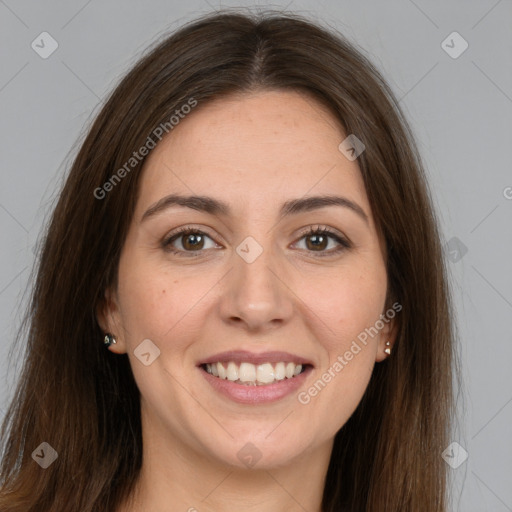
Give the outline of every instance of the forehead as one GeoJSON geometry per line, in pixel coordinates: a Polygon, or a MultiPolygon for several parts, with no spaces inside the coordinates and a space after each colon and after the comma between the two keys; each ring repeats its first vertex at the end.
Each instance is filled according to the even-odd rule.
{"type": "Polygon", "coordinates": [[[152,151],[145,162],[140,194],[140,209],[170,193],[177,193],[214,196],[231,204],[241,213],[247,208],[265,210],[279,207],[283,200],[311,195],[340,193],[356,201],[369,212],[369,208],[361,175],[356,161],[350,161],[339,151],[338,146],[347,135],[334,115],[311,96],[293,91],[267,91],[233,96],[197,105],[152,151]]]}

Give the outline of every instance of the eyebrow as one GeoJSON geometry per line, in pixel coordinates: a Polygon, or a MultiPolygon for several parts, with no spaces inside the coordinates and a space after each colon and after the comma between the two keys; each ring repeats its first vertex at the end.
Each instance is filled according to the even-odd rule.
{"type": "MultiPolygon", "coordinates": [[[[142,216],[141,222],[148,218],[160,213],[173,206],[182,206],[214,215],[222,215],[229,216],[231,213],[231,209],[227,203],[207,196],[184,196],[175,194],[171,194],[162,198],[150,207],[142,216]]],[[[368,224],[368,216],[358,204],[344,197],[329,195],[322,196],[314,196],[286,201],[282,206],[280,210],[280,216],[287,216],[311,211],[330,206],[339,206],[348,208],[354,212],[359,216],[368,224]]]]}

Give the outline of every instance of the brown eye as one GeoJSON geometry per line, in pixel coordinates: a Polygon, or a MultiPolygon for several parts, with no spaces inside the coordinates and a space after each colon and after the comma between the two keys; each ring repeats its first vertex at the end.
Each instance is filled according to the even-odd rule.
{"type": "Polygon", "coordinates": [[[301,240],[305,238],[305,245],[307,251],[318,253],[318,256],[327,256],[334,255],[351,247],[351,244],[347,240],[326,228],[309,228],[311,229],[303,234],[301,240]],[[330,240],[335,241],[334,248],[327,250],[330,240]]]}
{"type": "Polygon", "coordinates": [[[311,235],[305,236],[306,240],[306,246],[311,250],[323,250],[327,247],[328,243],[328,237],[324,235],[320,234],[315,234],[311,235]]]}
{"type": "Polygon", "coordinates": [[[164,250],[177,254],[190,255],[195,252],[197,256],[205,249],[211,248],[216,246],[210,236],[200,230],[193,228],[184,228],[173,234],[167,238],[161,243],[164,250]],[[205,247],[205,243],[207,239],[212,241],[211,247],[205,247]]]}
{"type": "Polygon", "coordinates": [[[182,239],[182,246],[187,250],[193,250],[202,249],[204,244],[204,240],[203,235],[195,233],[191,233],[193,234],[181,235],[182,239]]]}

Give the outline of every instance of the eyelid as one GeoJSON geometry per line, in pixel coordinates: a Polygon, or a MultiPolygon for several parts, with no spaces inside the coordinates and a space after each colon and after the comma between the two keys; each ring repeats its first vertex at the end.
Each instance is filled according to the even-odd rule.
{"type": "Polygon", "coordinates": [[[352,246],[352,243],[347,236],[346,236],[340,231],[334,228],[332,228],[326,225],[315,224],[303,229],[299,232],[299,237],[303,237],[307,235],[315,234],[317,232],[325,232],[326,236],[329,236],[333,238],[337,238],[348,246],[352,246]]]}
{"type": "MultiPolygon", "coordinates": [[[[343,234],[337,230],[324,225],[316,225],[309,226],[300,230],[298,237],[292,244],[296,244],[302,240],[305,236],[323,235],[332,239],[338,244],[337,248],[326,251],[305,251],[309,253],[317,253],[319,257],[326,257],[338,254],[343,251],[353,247],[352,242],[343,234]]],[[[161,244],[164,249],[172,253],[189,256],[199,256],[207,250],[201,249],[197,251],[185,251],[178,249],[174,249],[170,242],[191,233],[203,235],[209,237],[217,246],[216,238],[203,229],[192,225],[187,225],[176,229],[164,237],[161,244]]]]}
{"type": "Polygon", "coordinates": [[[334,257],[338,256],[342,253],[353,248],[354,246],[350,239],[334,228],[322,225],[312,225],[307,228],[302,229],[295,244],[299,243],[304,237],[316,235],[325,236],[333,240],[337,243],[337,247],[329,250],[318,251],[306,250],[300,252],[305,252],[306,256],[313,254],[317,257],[323,258],[334,257]]]}
{"type": "MultiPolygon", "coordinates": [[[[219,244],[212,235],[202,228],[196,227],[193,225],[187,225],[176,229],[172,231],[163,238],[161,244],[164,249],[171,245],[170,244],[172,239],[178,239],[182,236],[192,233],[201,235],[206,236],[212,240],[216,245],[220,245],[219,244]]],[[[178,250],[177,252],[184,253],[182,252],[193,253],[193,251],[184,251],[178,250]]],[[[204,251],[195,251],[199,253],[204,251]]]]}

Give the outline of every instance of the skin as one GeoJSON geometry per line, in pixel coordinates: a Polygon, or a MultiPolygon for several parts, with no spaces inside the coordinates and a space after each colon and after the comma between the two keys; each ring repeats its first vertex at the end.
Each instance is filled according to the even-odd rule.
{"type": "Polygon", "coordinates": [[[274,403],[256,405],[238,404],[215,392],[196,366],[200,360],[221,351],[243,349],[258,353],[273,350],[287,351],[310,359],[315,367],[299,391],[307,391],[367,327],[373,326],[386,310],[387,279],[384,248],[375,226],[357,161],[349,161],[337,147],[346,136],[332,114],[311,97],[296,92],[262,91],[199,105],[147,156],[135,214],[120,257],[118,289],[108,290],[97,320],[105,331],[115,334],[118,343],[109,347],[112,352],[128,355],[141,396],[144,455],[143,468],[135,492],[119,511],[177,511],[319,511],[334,436],[355,410],[368,384],[375,363],[383,360],[386,340],[395,341],[395,323],[388,322],[336,376],[306,405],[299,403],[296,392],[274,403]],[[141,221],[144,212],[170,193],[211,196],[229,204],[232,215],[216,215],[175,205],[141,221]],[[358,204],[367,215],[368,223],[348,207],[330,206],[281,218],[277,213],[283,201],[318,195],[341,195],[358,204]],[[171,243],[183,256],[166,251],[161,245],[177,228],[191,226],[208,234],[200,242],[185,235],[171,243]],[[334,254],[340,244],[330,237],[324,242],[304,233],[308,227],[326,227],[349,240],[352,246],[334,254]],[[264,250],[253,263],[247,263],[235,250],[248,235],[254,238],[264,250]],[[133,351],[147,338],[159,348],[160,354],[148,367],[142,364],[133,351]],[[236,455],[248,441],[257,447],[262,458],[250,469],[236,455]]]}

